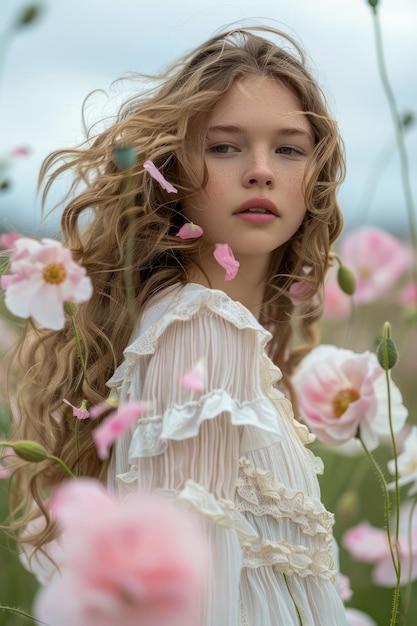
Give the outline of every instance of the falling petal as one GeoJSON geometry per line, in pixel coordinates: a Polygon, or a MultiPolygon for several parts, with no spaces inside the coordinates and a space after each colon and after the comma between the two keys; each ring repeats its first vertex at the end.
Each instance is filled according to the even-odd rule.
{"type": "Polygon", "coordinates": [[[95,419],[103,415],[107,411],[116,409],[118,405],[117,399],[113,398],[109,398],[105,400],[90,408],[90,418],[95,419]]]}
{"type": "Polygon", "coordinates": [[[202,236],[204,231],[201,227],[191,222],[189,223],[185,223],[175,235],[183,239],[187,239],[198,238],[202,236]]]}
{"type": "Polygon", "coordinates": [[[24,157],[28,156],[30,152],[28,148],[21,146],[23,147],[18,147],[12,150],[11,155],[14,157],[24,157]]]}
{"type": "Polygon", "coordinates": [[[229,281],[235,278],[238,272],[239,266],[239,262],[235,259],[232,251],[228,244],[216,244],[214,254],[215,259],[226,271],[225,281],[229,281]]]}
{"type": "Polygon", "coordinates": [[[170,193],[178,193],[177,189],[170,183],[167,181],[151,160],[146,160],[143,166],[149,173],[160,185],[165,190],[170,193]]]}
{"type": "Polygon", "coordinates": [[[149,408],[149,403],[129,401],[124,406],[108,415],[93,432],[93,438],[95,442],[99,458],[103,460],[108,458],[109,451],[115,440],[136,422],[149,408]]]}
{"type": "Polygon", "coordinates": [[[205,376],[205,358],[200,358],[194,367],[183,375],[180,379],[180,383],[185,387],[194,391],[203,391],[205,386],[204,382],[205,376]]]}

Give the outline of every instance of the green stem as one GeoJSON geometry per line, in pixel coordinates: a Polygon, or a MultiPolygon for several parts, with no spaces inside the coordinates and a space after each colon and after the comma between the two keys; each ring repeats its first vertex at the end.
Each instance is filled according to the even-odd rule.
{"type": "Polygon", "coordinates": [[[89,384],[89,380],[81,344],[79,335],[74,314],[71,314],[70,317],[74,333],[75,340],[80,361],[83,372],[84,378],[87,384],[89,384]]]}
{"type": "Polygon", "coordinates": [[[396,534],[395,555],[392,545],[392,539],[389,520],[390,516],[390,499],[386,481],[381,469],[373,456],[368,449],[359,433],[358,437],[369,460],[374,467],[379,477],[385,501],[385,513],[386,529],[389,547],[391,558],[396,576],[396,587],[394,593],[393,603],[390,624],[390,626],[394,626],[396,622],[398,611],[401,567],[399,557],[397,536],[396,534]]]}
{"type": "Polygon", "coordinates": [[[394,93],[391,87],[387,73],[385,61],[380,23],[378,16],[377,7],[372,7],[373,20],[378,68],[383,88],[387,98],[394,125],[395,133],[400,160],[401,176],[406,205],[408,218],[410,237],[414,251],[413,278],[417,283],[417,232],[414,220],[415,219],[413,198],[412,195],[409,170],[409,161],[404,139],[404,131],[402,121],[399,114],[394,93]]]}
{"type": "Polygon", "coordinates": [[[132,321],[133,323],[136,317],[135,298],[135,291],[132,271],[134,258],[134,234],[135,218],[129,211],[131,204],[131,176],[129,171],[125,170],[123,173],[125,183],[125,187],[128,199],[126,208],[128,217],[128,229],[126,247],[126,261],[124,269],[124,278],[128,304],[132,321]]]}
{"type": "Polygon", "coordinates": [[[17,614],[22,616],[32,621],[36,624],[41,625],[48,626],[46,623],[39,620],[35,618],[31,615],[20,609],[13,607],[6,606],[2,605],[0,605],[0,610],[9,612],[17,614]]]}
{"type": "Polygon", "coordinates": [[[411,593],[412,579],[411,581],[413,563],[412,552],[413,545],[412,528],[413,516],[417,503],[417,498],[415,498],[412,504],[410,511],[408,522],[408,539],[409,561],[407,580],[407,586],[404,594],[403,611],[403,623],[406,624],[406,616],[409,608],[411,593]]]}
{"type": "Polygon", "coordinates": [[[66,465],[64,461],[55,455],[49,454],[45,457],[56,462],[61,465],[61,466],[65,471],[71,478],[76,478],[76,477],[67,465],[66,465]]]}

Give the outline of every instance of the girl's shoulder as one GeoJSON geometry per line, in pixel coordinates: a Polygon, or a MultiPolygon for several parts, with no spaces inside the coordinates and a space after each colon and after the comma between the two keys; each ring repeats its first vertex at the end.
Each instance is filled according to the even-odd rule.
{"type": "Polygon", "coordinates": [[[165,289],[150,299],[142,314],[133,334],[131,344],[140,339],[142,343],[148,335],[151,346],[154,342],[155,335],[160,336],[174,322],[186,322],[200,316],[208,316],[215,328],[216,317],[229,323],[237,329],[250,329],[256,332],[260,342],[263,346],[270,340],[271,336],[244,305],[237,301],[231,299],[225,292],[215,289],[211,289],[196,283],[189,283],[185,285],[177,284],[165,289]]]}

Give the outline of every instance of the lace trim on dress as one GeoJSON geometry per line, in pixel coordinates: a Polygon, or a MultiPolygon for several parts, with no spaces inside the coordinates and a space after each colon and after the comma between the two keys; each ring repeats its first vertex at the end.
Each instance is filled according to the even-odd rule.
{"type": "Polygon", "coordinates": [[[262,397],[249,401],[241,402],[233,398],[225,390],[215,390],[194,401],[190,401],[182,405],[171,405],[162,416],[143,417],[138,420],[131,442],[129,452],[129,461],[133,463],[136,458],[158,455],[166,451],[168,444],[168,440],[183,440],[197,436],[201,424],[206,420],[213,419],[222,414],[228,414],[233,425],[249,427],[250,431],[250,440],[254,448],[265,446],[282,439],[282,434],[276,418],[275,408],[267,399],[262,397]]]}
{"type": "Polygon", "coordinates": [[[107,384],[111,387],[118,387],[123,380],[129,380],[129,375],[138,355],[149,355],[155,352],[157,344],[159,338],[173,322],[190,320],[204,310],[208,311],[221,317],[240,329],[251,329],[256,332],[259,339],[260,354],[272,335],[260,325],[249,310],[244,307],[241,303],[233,300],[220,290],[212,290],[196,284],[191,283],[184,286],[178,285],[176,295],[172,296],[172,289],[168,291],[166,297],[161,301],[147,308],[142,318],[141,328],[145,329],[139,336],[128,345],[124,352],[126,361],[119,366],[107,384]],[[155,318],[156,311],[160,313],[154,323],[149,326],[149,320],[155,318]]]}
{"type": "Polygon", "coordinates": [[[332,543],[332,527],[334,523],[334,516],[326,510],[321,502],[308,496],[301,491],[289,488],[277,481],[272,471],[268,470],[254,469],[246,457],[242,457],[239,462],[239,475],[237,483],[237,506],[239,511],[251,512],[254,516],[263,516],[268,515],[279,521],[287,517],[294,523],[300,527],[303,533],[310,536],[321,535],[327,545],[332,543]]]}
{"type": "Polygon", "coordinates": [[[312,576],[327,580],[334,581],[337,573],[333,558],[330,551],[326,549],[322,549],[312,550],[300,545],[293,545],[284,541],[276,542],[261,541],[257,544],[253,543],[250,545],[243,546],[243,566],[252,569],[263,567],[272,567],[279,572],[288,575],[297,575],[303,578],[308,576],[312,576]]]}
{"type": "MultiPolygon", "coordinates": [[[[249,545],[255,541],[259,540],[257,532],[241,513],[237,509],[233,501],[225,499],[216,499],[214,495],[206,490],[202,485],[192,480],[187,480],[184,487],[180,492],[172,489],[160,489],[155,491],[182,503],[183,503],[218,526],[235,531],[239,539],[241,545],[249,545]]],[[[131,470],[125,474],[121,474],[117,476],[117,481],[122,486],[125,498],[137,490],[138,468],[132,465],[131,470]]]]}

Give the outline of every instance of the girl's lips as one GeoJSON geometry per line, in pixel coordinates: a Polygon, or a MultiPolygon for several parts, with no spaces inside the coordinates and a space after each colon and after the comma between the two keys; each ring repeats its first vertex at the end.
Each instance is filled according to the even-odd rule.
{"type": "Polygon", "coordinates": [[[272,213],[263,213],[255,212],[243,211],[234,214],[239,218],[251,224],[259,225],[268,224],[276,220],[278,216],[272,213]]]}
{"type": "Polygon", "coordinates": [[[239,215],[243,213],[246,215],[255,216],[260,216],[279,217],[279,213],[277,208],[275,204],[267,198],[263,197],[254,197],[245,202],[241,205],[237,209],[234,214],[238,214],[239,215]],[[260,208],[269,211],[269,213],[253,213],[255,212],[246,213],[249,209],[255,209],[260,208]]]}

